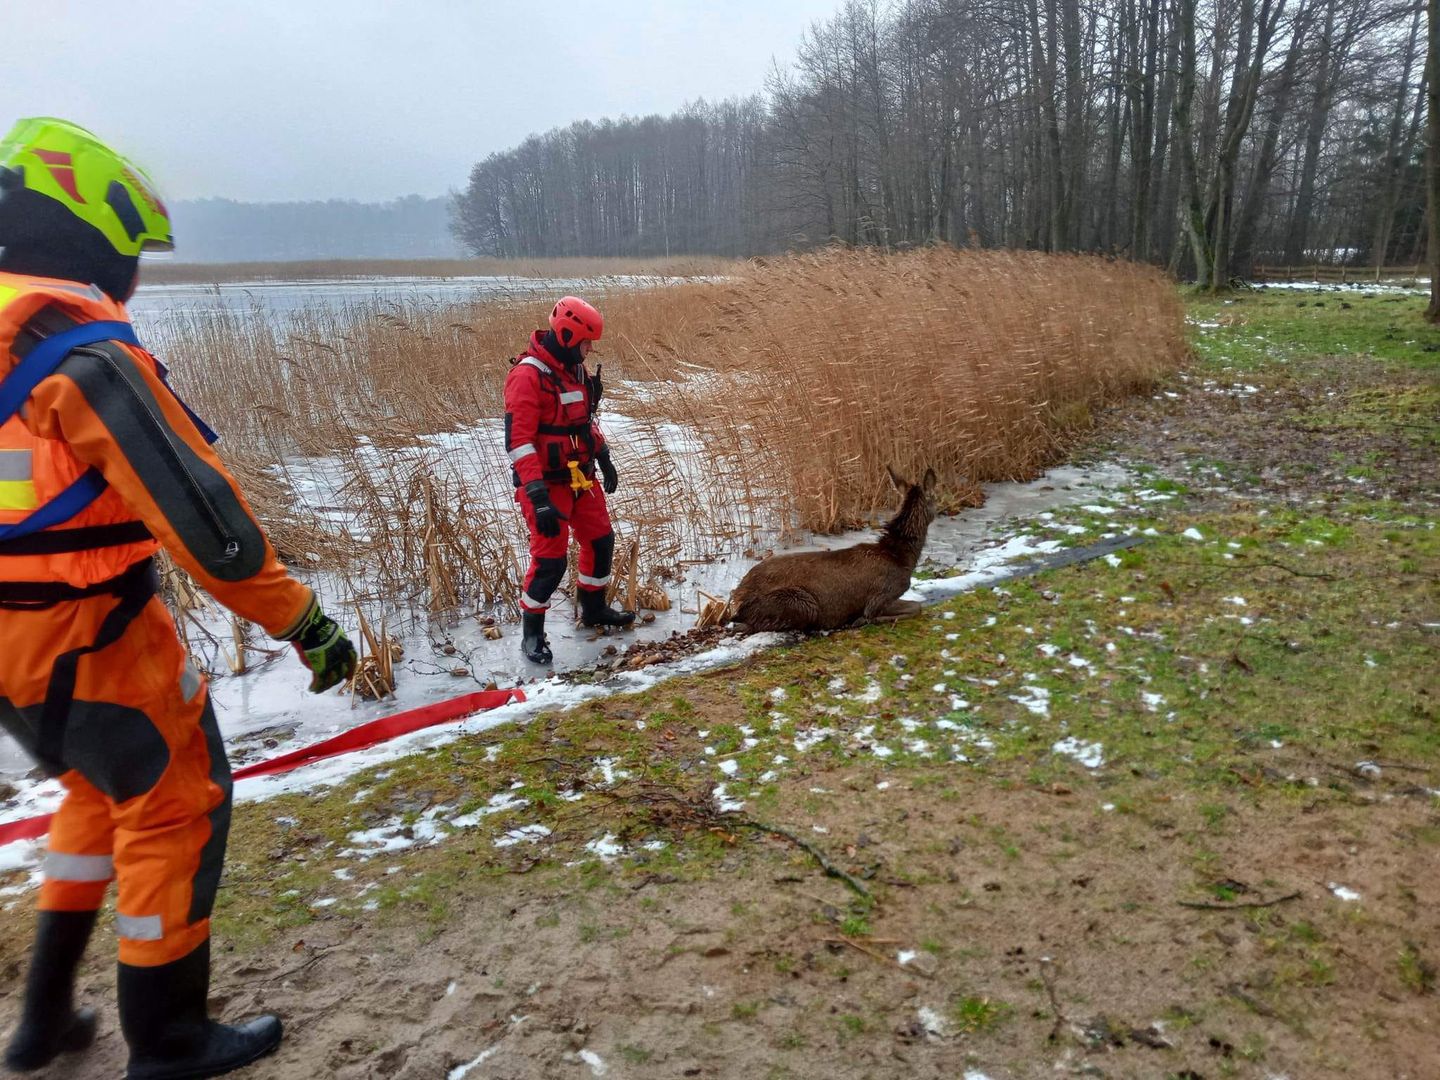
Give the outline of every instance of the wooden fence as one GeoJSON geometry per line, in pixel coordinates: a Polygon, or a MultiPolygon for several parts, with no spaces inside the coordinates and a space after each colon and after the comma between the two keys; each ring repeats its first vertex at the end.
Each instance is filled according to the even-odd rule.
{"type": "Polygon", "coordinates": [[[1313,281],[1319,283],[1415,283],[1427,269],[1424,265],[1381,267],[1363,267],[1326,264],[1308,264],[1295,266],[1271,266],[1255,265],[1252,280],[1259,282],[1313,281]]]}

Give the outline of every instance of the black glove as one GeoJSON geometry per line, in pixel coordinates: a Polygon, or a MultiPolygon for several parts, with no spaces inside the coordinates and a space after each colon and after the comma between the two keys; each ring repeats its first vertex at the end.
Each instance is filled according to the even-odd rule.
{"type": "Polygon", "coordinates": [[[597,456],[597,460],[602,476],[604,493],[608,495],[615,493],[618,487],[618,475],[611,458],[609,451],[607,449],[601,451],[597,456]]]}
{"type": "Polygon", "coordinates": [[[603,394],[603,384],[601,378],[601,372],[604,364],[598,364],[593,374],[588,376],[586,380],[589,393],[589,404],[592,414],[597,407],[603,394]]]}
{"type": "Polygon", "coordinates": [[[320,693],[351,677],[355,670],[357,662],[356,650],[337,624],[321,610],[317,600],[312,598],[310,605],[292,631],[282,636],[281,640],[292,641],[302,662],[313,672],[309,688],[312,693],[320,693]]]}
{"type": "Polygon", "coordinates": [[[526,484],[524,490],[533,507],[537,531],[544,537],[551,538],[559,535],[564,518],[553,505],[550,500],[546,484],[543,480],[535,480],[526,484]]]}

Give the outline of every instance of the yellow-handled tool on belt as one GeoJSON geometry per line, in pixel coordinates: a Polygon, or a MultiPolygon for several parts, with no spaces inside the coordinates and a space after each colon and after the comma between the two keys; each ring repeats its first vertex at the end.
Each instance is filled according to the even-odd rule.
{"type": "Polygon", "coordinates": [[[594,481],[586,477],[580,469],[578,460],[571,460],[567,462],[570,472],[570,486],[573,492],[577,494],[587,491],[594,486],[594,481]]]}

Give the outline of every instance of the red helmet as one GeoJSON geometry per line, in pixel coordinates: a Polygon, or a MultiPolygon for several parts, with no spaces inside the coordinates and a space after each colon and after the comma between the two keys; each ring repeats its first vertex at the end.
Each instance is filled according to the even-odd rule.
{"type": "Polygon", "coordinates": [[[549,317],[549,324],[562,345],[568,348],[587,340],[599,340],[603,331],[603,318],[597,309],[585,301],[573,296],[565,296],[556,303],[549,317]]]}

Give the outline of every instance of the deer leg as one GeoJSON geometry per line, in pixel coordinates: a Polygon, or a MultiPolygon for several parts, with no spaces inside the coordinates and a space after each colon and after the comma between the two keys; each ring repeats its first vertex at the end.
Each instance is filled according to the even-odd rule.
{"type": "Polygon", "coordinates": [[[922,605],[920,601],[902,600],[897,599],[870,615],[868,621],[876,623],[893,623],[903,618],[919,614],[922,609],[922,605]]]}

